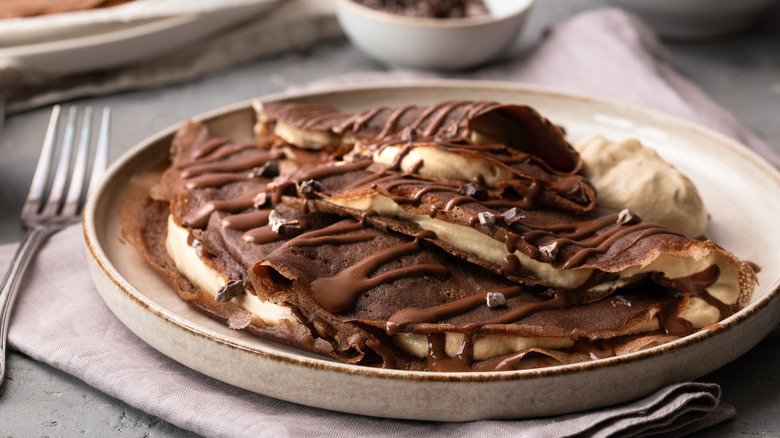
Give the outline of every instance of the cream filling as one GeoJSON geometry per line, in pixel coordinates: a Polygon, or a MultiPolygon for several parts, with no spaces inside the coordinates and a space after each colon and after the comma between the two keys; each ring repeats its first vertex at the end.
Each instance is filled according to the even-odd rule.
{"type": "MultiPolygon", "coordinates": [[[[171,216],[169,216],[166,240],[166,249],[179,271],[198,288],[216,297],[217,292],[230,280],[209,266],[198,256],[197,252],[188,242],[189,232],[176,224],[171,216]]],[[[246,294],[234,297],[231,301],[241,308],[251,313],[267,324],[276,325],[284,320],[298,323],[290,308],[261,300],[256,295],[246,294]]]]}
{"type": "MultiPolygon", "coordinates": [[[[400,169],[405,172],[415,169],[417,174],[430,177],[451,179],[468,182],[472,182],[474,175],[481,175],[484,180],[484,184],[489,187],[495,187],[501,182],[513,178],[514,174],[510,169],[478,156],[466,155],[431,145],[418,145],[410,148],[405,154],[400,163],[400,169]],[[415,167],[422,163],[420,167],[415,167]]],[[[392,164],[404,148],[402,145],[384,147],[375,152],[373,158],[374,162],[392,164]]]]}
{"type": "MultiPolygon", "coordinates": [[[[473,360],[482,360],[494,357],[515,353],[532,348],[555,349],[564,349],[574,345],[574,340],[570,338],[542,337],[526,337],[506,335],[474,335],[472,340],[473,344],[473,360]]],[[[399,347],[409,354],[421,358],[427,357],[428,351],[428,337],[423,334],[402,333],[395,336],[394,340],[399,347]]],[[[655,316],[649,316],[644,320],[636,323],[626,329],[623,335],[629,335],[645,333],[659,330],[660,326],[655,316]]],[[[464,338],[463,333],[447,333],[445,340],[445,353],[451,357],[456,355],[462,347],[464,338]]]]}
{"type": "MultiPolygon", "coordinates": [[[[519,352],[531,348],[562,349],[574,346],[574,340],[570,338],[540,337],[526,337],[506,335],[474,335],[472,340],[473,344],[473,360],[482,360],[519,352]]],[[[714,324],[720,320],[720,315],[718,310],[701,299],[693,297],[687,297],[681,304],[678,316],[690,322],[694,328],[699,329],[714,324]]],[[[428,337],[423,334],[399,333],[394,336],[394,342],[407,353],[419,358],[425,358],[428,354],[428,337]]],[[[661,329],[658,318],[654,315],[647,315],[644,319],[625,329],[620,335],[627,336],[653,332],[661,329]]],[[[464,335],[460,333],[447,333],[445,337],[445,353],[451,357],[457,355],[462,348],[464,335]]],[[[607,298],[613,300],[613,306],[627,305],[631,303],[621,299],[607,298]]]]}
{"type": "MultiPolygon", "coordinates": [[[[515,353],[531,348],[564,349],[574,345],[574,340],[566,338],[539,337],[535,338],[505,335],[474,335],[472,340],[473,344],[473,360],[480,360],[515,353]]],[[[425,358],[428,354],[428,337],[424,334],[399,333],[394,336],[394,343],[407,353],[419,358],[425,358]]],[[[464,335],[460,333],[446,333],[445,338],[445,353],[451,357],[457,355],[463,344],[464,335]]]]}
{"type": "MultiPolygon", "coordinates": [[[[178,270],[196,286],[208,293],[214,295],[227,283],[228,279],[203,261],[198,255],[196,250],[187,243],[189,234],[187,230],[179,226],[169,216],[166,248],[178,270]]],[[[546,348],[557,349],[573,346],[573,340],[566,338],[511,336],[507,335],[475,335],[473,340],[474,360],[480,360],[521,351],[530,348],[546,348]]],[[[295,324],[300,324],[289,307],[262,300],[255,295],[248,294],[232,298],[232,302],[269,325],[275,325],[285,320],[295,324]]],[[[686,306],[679,316],[691,322],[696,329],[716,323],[719,319],[718,311],[701,300],[693,298],[686,306]]],[[[393,335],[394,342],[402,349],[410,354],[422,358],[427,357],[428,351],[427,336],[400,332],[393,335]]],[[[660,328],[657,318],[649,315],[646,320],[638,322],[623,333],[627,335],[655,331],[660,328]]],[[[445,338],[445,352],[451,356],[455,356],[463,343],[463,333],[446,333],[445,338]]],[[[616,301],[616,306],[626,304],[616,301]]]]}
{"type": "MultiPolygon", "coordinates": [[[[277,120],[274,126],[273,134],[290,144],[303,149],[316,150],[321,150],[334,145],[345,143],[349,144],[356,142],[354,134],[350,131],[344,132],[341,136],[331,131],[312,131],[300,129],[281,120],[277,120]]],[[[265,124],[261,122],[255,129],[258,132],[264,132],[268,129],[265,124]]]]}
{"type": "Polygon", "coordinates": [[[339,137],[328,131],[308,131],[299,129],[280,120],[276,122],[273,133],[287,142],[301,148],[316,150],[322,149],[327,145],[332,145],[336,141],[341,142],[339,137]]]}
{"type": "MultiPolygon", "coordinates": [[[[435,232],[438,239],[444,242],[487,261],[500,266],[509,254],[504,243],[496,240],[472,228],[432,218],[428,215],[418,215],[409,213],[387,196],[377,194],[358,198],[327,198],[328,202],[338,205],[363,211],[372,210],[385,217],[394,217],[417,224],[420,228],[435,232]]],[[[637,274],[655,272],[663,272],[670,279],[686,277],[700,272],[717,263],[721,269],[719,278],[707,291],[717,299],[727,304],[735,304],[739,295],[739,272],[735,264],[722,260],[726,257],[715,251],[708,251],[696,257],[684,257],[668,254],[651,254],[646,263],[642,265],[631,266],[619,272],[619,278],[600,284],[586,291],[599,291],[612,289],[621,286],[631,277],[637,274]]],[[[520,262],[522,273],[531,275],[553,285],[567,289],[574,289],[582,285],[590,276],[592,268],[557,269],[550,264],[537,261],[517,250],[514,254],[520,262]]]]}

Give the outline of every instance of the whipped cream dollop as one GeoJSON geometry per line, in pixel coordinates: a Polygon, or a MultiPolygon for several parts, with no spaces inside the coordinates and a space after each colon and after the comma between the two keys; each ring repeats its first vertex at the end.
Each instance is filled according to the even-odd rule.
{"type": "Polygon", "coordinates": [[[599,205],[618,211],[628,209],[647,221],[656,223],[676,232],[695,238],[703,236],[708,223],[708,214],[696,187],[691,180],[672,165],[661,158],[655,150],[644,146],[636,139],[628,139],[620,141],[612,141],[600,135],[594,135],[582,139],[573,145],[580,154],[583,161],[582,174],[589,179],[596,191],[599,205]]]}

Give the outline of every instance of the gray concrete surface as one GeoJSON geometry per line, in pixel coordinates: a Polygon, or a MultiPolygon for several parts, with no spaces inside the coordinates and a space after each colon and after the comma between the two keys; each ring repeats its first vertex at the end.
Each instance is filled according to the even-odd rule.
{"type": "MultiPolygon", "coordinates": [[[[346,72],[382,69],[343,40],[315,47],[308,55],[292,54],[256,61],[204,78],[173,86],[84,99],[78,103],[112,106],[114,119],[111,158],[116,158],[133,145],[159,130],[196,114],[251,97],[281,91],[289,86],[346,72]]],[[[0,437],[61,436],[188,437],[192,434],[129,406],[86,385],[82,382],[49,366],[12,351],[7,378],[0,390],[0,437]]],[[[780,151],[780,8],[779,4],[761,18],[758,26],[750,32],[724,40],[694,43],[667,42],[676,68],[699,85],[715,100],[734,114],[780,151]]],[[[780,367],[780,338],[768,338],[741,358],[703,379],[722,384],[724,402],[736,406],[737,418],[700,434],[707,437],[734,436],[780,436],[780,385],[776,372],[780,367]]],[[[0,243],[15,242],[21,238],[17,217],[31,178],[49,112],[48,107],[15,115],[6,120],[0,139],[0,243]]],[[[531,45],[548,24],[601,4],[598,0],[543,0],[538,3],[522,43],[531,45]]]]}

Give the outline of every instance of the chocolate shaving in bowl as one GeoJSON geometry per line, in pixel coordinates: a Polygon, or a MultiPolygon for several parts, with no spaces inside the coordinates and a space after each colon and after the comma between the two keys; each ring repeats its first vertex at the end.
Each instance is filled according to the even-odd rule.
{"type": "Polygon", "coordinates": [[[427,18],[445,19],[450,18],[460,18],[489,15],[489,12],[483,0],[352,0],[358,3],[373,9],[380,10],[394,14],[399,15],[427,18]]]}

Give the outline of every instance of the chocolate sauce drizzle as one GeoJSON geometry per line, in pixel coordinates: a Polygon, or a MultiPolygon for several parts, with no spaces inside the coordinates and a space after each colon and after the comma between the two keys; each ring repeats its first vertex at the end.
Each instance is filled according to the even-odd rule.
{"type": "MultiPolygon", "coordinates": [[[[716,265],[714,265],[700,272],[690,276],[667,280],[663,279],[658,280],[659,283],[668,283],[675,289],[688,296],[698,298],[703,300],[709,305],[719,310],[720,320],[727,318],[733,314],[733,309],[710,294],[706,289],[714,284],[717,280],[720,273],[720,268],[716,265]]],[[[668,313],[660,315],[660,323],[665,332],[672,335],[681,336],[689,335],[695,331],[692,324],[688,321],[680,317],[675,313],[668,313]]]]}
{"type": "Polygon", "coordinates": [[[223,138],[199,138],[190,152],[191,161],[177,168],[187,190],[217,188],[228,184],[246,181],[259,181],[258,187],[239,196],[226,199],[211,199],[182,217],[181,222],[185,226],[197,229],[206,227],[212,213],[225,213],[219,224],[225,228],[245,231],[242,236],[243,240],[251,243],[260,244],[268,243],[284,239],[283,235],[273,231],[268,223],[272,208],[255,208],[259,198],[266,192],[265,184],[271,180],[257,176],[252,170],[280,157],[279,153],[275,151],[262,150],[251,144],[235,144],[223,138]]]}
{"type": "Polygon", "coordinates": [[[306,232],[286,242],[282,247],[291,247],[320,246],[329,244],[334,245],[362,242],[372,240],[375,236],[368,234],[345,234],[365,228],[365,222],[368,217],[375,216],[376,212],[370,210],[363,213],[359,222],[354,222],[351,220],[347,220],[319,229],[306,232]]]}
{"type": "Polygon", "coordinates": [[[194,228],[201,228],[205,227],[212,213],[219,211],[224,212],[237,213],[252,207],[257,194],[256,191],[234,199],[214,200],[208,201],[192,212],[185,215],[182,219],[182,223],[186,226],[194,228]]]}
{"type": "MultiPolygon", "coordinates": [[[[428,215],[435,219],[440,213],[448,213],[465,204],[472,204],[476,209],[460,211],[467,212],[465,222],[483,232],[489,231],[479,225],[477,211],[489,211],[498,217],[510,208],[539,209],[543,192],[550,190],[563,193],[575,191],[580,180],[578,176],[570,175],[550,182],[526,176],[526,184],[512,185],[512,190],[488,191],[487,200],[465,195],[451,196],[445,203],[436,202],[445,193],[459,193],[460,183],[418,177],[414,172],[424,163],[418,163],[415,170],[400,172],[400,162],[416,142],[412,139],[402,143],[402,148],[391,165],[382,169],[366,171],[372,160],[362,160],[350,163],[324,163],[290,179],[275,182],[272,187],[274,201],[279,202],[288,188],[309,180],[319,180],[327,188],[323,196],[369,188],[385,193],[397,204],[420,208],[427,194],[428,215]],[[334,187],[323,180],[357,171],[361,176],[342,187],[334,187]]],[[[351,131],[357,134],[366,129],[374,119],[385,121],[375,137],[361,139],[360,147],[377,150],[390,145],[399,145],[400,135],[411,130],[422,143],[452,149],[461,148],[476,153],[507,149],[494,144],[480,145],[462,141],[458,143],[438,138],[459,139],[453,132],[470,133],[469,120],[475,115],[500,106],[494,103],[453,101],[424,108],[408,106],[394,109],[376,108],[348,116],[336,113],[326,107],[302,106],[297,114],[292,106],[283,108],[282,117],[296,125],[312,130],[327,121],[337,133],[351,131]],[[415,115],[415,119],[402,126],[398,122],[407,114],[415,115]]],[[[528,223],[510,224],[505,240],[508,253],[519,251],[536,260],[540,254],[538,247],[554,241],[560,250],[570,247],[578,248],[573,255],[570,250],[561,268],[570,269],[580,266],[591,256],[605,253],[616,241],[633,232],[646,230],[641,237],[665,231],[659,227],[646,223],[618,226],[615,215],[578,222],[567,225],[572,231],[561,233],[528,223]]],[[[509,161],[528,162],[530,154],[516,151],[509,161]]],[[[544,261],[555,263],[554,259],[544,261]]]]}
{"type": "Polygon", "coordinates": [[[279,119],[305,130],[331,129],[335,133],[339,134],[350,131],[361,137],[368,134],[372,139],[388,137],[399,133],[404,129],[411,129],[426,137],[432,137],[438,134],[451,136],[461,130],[468,129],[468,122],[473,115],[500,106],[494,103],[481,102],[451,101],[453,102],[444,102],[426,107],[408,106],[397,108],[378,107],[351,114],[343,114],[330,107],[318,105],[300,105],[272,104],[266,106],[266,110],[279,119]],[[384,120],[382,127],[375,133],[363,133],[373,120],[384,120]],[[398,123],[407,115],[415,118],[403,124],[398,123]]]}
{"type": "Polygon", "coordinates": [[[585,353],[593,360],[608,358],[616,355],[614,350],[608,339],[600,339],[595,341],[585,338],[579,338],[575,340],[575,347],[579,350],[585,353]]]}
{"type": "MultiPolygon", "coordinates": [[[[423,206],[425,195],[434,195],[428,204],[430,208],[427,214],[434,218],[441,212],[449,212],[457,206],[468,203],[480,206],[474,210],[461,210],[468,217],[464,220],[474,228],[479,222],[477,211],[489,211],[498,217],[511,208],[519,207],[533,210],[539,208],[538,198],[541,191],[542,181],[536,181],[514,199],[508,199],[500,193],[488,191],[487,199],[481,200],[471,196],[460,195],[452,197],[444,203],[437,202],[435,195],[443,193],[460,193],[461,184],[442,180],[431,181],[408,172],[398,172],[396,164],[377,172],[365,174],[364,170],[370,163],[366,160],[340,165],[327,164],[308,171],[292,180],[274,186],[274,199],[279,202],[286,187],[311,179],[324,179],[357,171],[361,172],[361,176],[346,187],[351,191],[358,192],[363,188],[382,189],[396,204],[417,207],[423,206]]],[[[655,233],[671,233],[662,227],[646,222],[618,224],[618,213],[592,219],[551,226],[530,223],[522,220],[509,226],[505,243],[509,254],[519,251],[537,260],[540,254],[538,247],[556,242],[559,249],[574,247],[579,248],[562,263],[561,269],[571,269],[580,266],[591,256],[605,253],[619,240],[632,233],[642,232],[631,245],[655,233]]],[[[489,231],[480,226],[476,228],[482,232],[489,231]]],[[[341,193],[336,187],[335,193],[341,193]]]]}
{"type": "MultiPolygon", "coordinates": [[[[440,372],[459,372],[486,371],[491,369],[482,367],[473,368],[474,334],[480,327],[490,324],[505,324],[510,323],[536,312],[549,309],[564,308],[570,305],[567,299],[563,296],[557,296],[549,300],[523,305],[505,314],[487,321],[467,324],[459,330],[463,336],[459,351],[453,356],[448,356],[445,351],[446,333],[431,333],[427,335],[428,345],[428,351],[426,363],[429,371],[440,372]]],[[[513,363],[515,365],[527,352],[521,352],[513,363]]],[[[501,367],[505,370],[509,365],[505,358],[501,367]]],[[[500,369],[494,366],[494,370],[500,369]]]]}
{"type": "Polygon", "coordinates": [[[486,305],[486,298],[489,293],[500,293],[509,298],[513,297],[522,292],[522,288],[519,285],[510,287],[478,293],[465,298],[427,309],[407,308],[393,315],[387,320],[386,327],[386,332],[391,335],[395,333],[406,324],[413,323],[432,323],[444,320],[453,316],[463,314],[474,309],[479,306],[486,305]]]}
{"type": "Polygon", "coordinates": [[[386,271],[373,277],[370,275],[382,266],[404,255],[420,251],[422,239],[436,237],[432,231],[424,231],[416,234],[413,241],[377,252],[331,277],[320,277],[313,281],[311,285],[312,295],[321,306],[332,313],[338,313],[352,309],[359,296],[365,292],[382,284],[391,282],[399,278],[422,275],[445,276],[449,273],[446,266],[438,264],[422,264],[402,267],[386,271]]]}
{"type": "Polygon", "coordinates": [[[464,335],[459,351],[453,356],[448,356],[445,350],[446,344],[446,334],[442,333],[433,333],[427,335],[428,343],[428,352],[426,364],[429,371],[438,372],[467,372],[472,370],[470,366],[473,355],[473,343],[471,335],[464,335]]]}
{"type": "MultiPolygon", "coordinates": [[[[360,176],[342,188],[329,187],[323,196],[342,190],[382,189],[398,204],[419,207],[428,200],[431,218],[471,203],[476,209],[467,211],[467,224],[483,232],[488,231],[478,220],[476,211],[488,211],[500,219],[509,208],[538,209],[543,191],[552,189],[564,193],[576,191],[579,179],[566,177],[551,182],[528,176],[526,185],[513,186],[512,191],[488,190],[485,199],[463,194],[459,183],[416,176],[422,162],[405,172],[400,172],[400,163],[418,137],[451,148],[458,148],[477,153],[506,153],[506,148],[496,144],[477,145],[466,142],[454,143],[450,139],[463,140],[470,134],[469,120],[476,114],[483,113],[498,105],[488,102],[467,102],[454,101],[426,107],[376,108],[351,115],[336,113],[328,106],[278,107],[277,115],[302,129],[317,129],[329,125],[336,134],[354,132],[364,147],[374,150],[404,141],[404,147],[391,165],[377,170],[370,159],[324,163],[299,172],[295,178],[275,182],[270,189],[264,185],[271,181],[257,176],[252,170],[280,157],[274,150],[264,150],[219,138],[201,139],[191,153],[191,162],[180,167],[180,175],[187,190],[215,188],[234,183],[254,180],[258,188],[233,198],[210,200],[182,217],[182,224],[192,228],[204,228],[214,212],[224,213],[219,224],[225,228],[244,231],[242,238],[247,242],[262,244],[286,238],[270,229],[269,220],[272,205],[256,206],[258,196],[270,193],[277,204],[290,187],[311,180],[323,180],[356,172],[360,176]],[[450,197],[445,203],[435,196],[443,193],[450,197]],[[371,123],[376,120],[386,120],[380,128],[371,123]],[[379,132],[367,139],[365,131],[379,132]],[[414,115],[414,120],[400,123],[414,115]],[[231,159],[241,153],[242,159],[231,159]]],[[[505,224],[507,256],[499,270],[500,274],[515,274],[523,270],[515,251],[536,259],[543,257],[539,247],[555,244],[558,250],[546,260],[564,270],[582,266],[591,256],[605,253],[618,241],[633,234],[623,251],[650,235],[669,232],[645,221],[620,224],[618,213],[557,225],[543,225],[521,218],[517,223],[505,224]]],[[[330,313],[346,312],[354,308],[361,295],[376,287],[405,277],[420,276],[444,277],[450,273],[442,264],[419,264],[388,269],[376,274],[382,267],[407,255],[422,251],[422,240],[437,238],[432,231],[425,231],[415,234],[412,241],[379,251],[332,276],[316,278],[311,284],[312,297],[330,313]]],[[[510,308],[497,308],[493,317],[456,328],[464,336],[459,352],[451,358],[445,353],[445,333],[427,333],[428,346],[427,366],[430,371],[472,371],[474,334],[487,325],[513,323],[537,312],[571,306],[565,291],[559,290],[551,298],[510,308]]],[[[484,306],[489,293],[502,293],[508,300],[524,291],[521,285],[475,293],[469,297],[425,309],[407,308],[386,319],[385,332],[392,336],[407,325],[439,322],[484,306]]],[[[369,241],[374,235],[356,232],[367,226],[366,219],[377,214],[369,210],[357,221],[347,220],[306,232],[285,242],[282,247],[305,247],[346,244],[369,241]]],[[[689,277],[668,280],[671,286],[685,294],[700,298],[719,309],[723,318],[730,315],[731,309],[704,290],[717,280],[720,270],[715,266],[689,277]]],[[[574,345],[593,359],[615,355],[609,343],[576,339],[574,345]]],[[[661,326],[669,333],[682,335],[691,332],[690,324],[673,314],[662,317],[661,326]]],[[[513,370],[528,352],[524,351],[501,358],[484,370],[513,370]]],[[[382,360],[382,367],[396,367],[390,348],[377,340],[367,344],[382,360]]],[[[503,157],[509,162],[533,165],[539,159],[525,152],[514,151],[503,157]]],[[[481,184],[483,177],[475,174],[474,183],[481,184]]]]}

